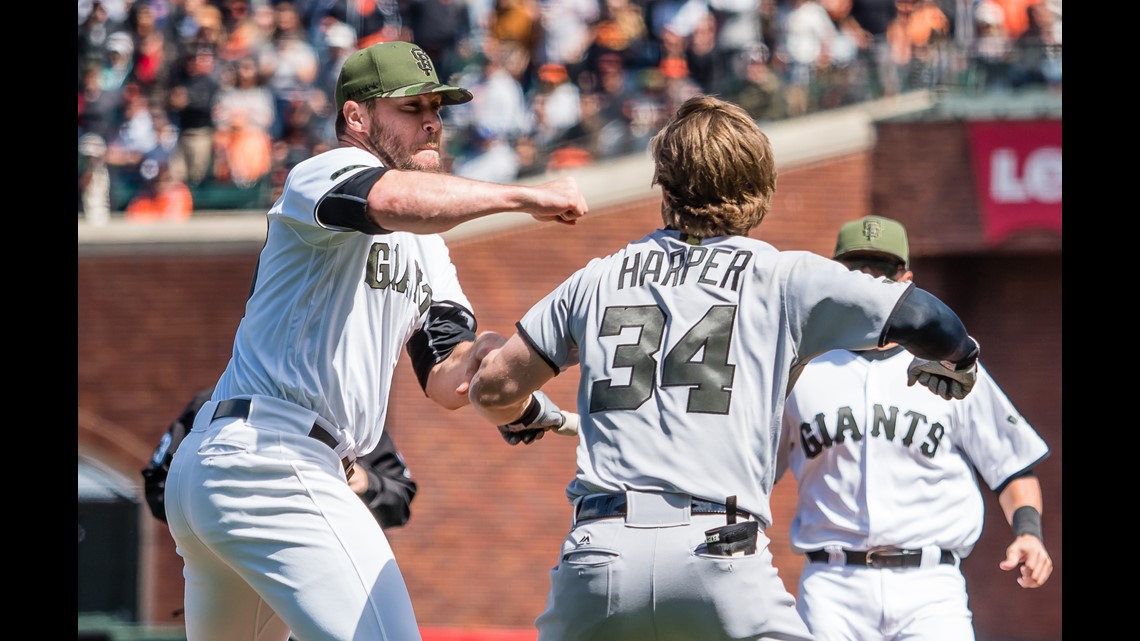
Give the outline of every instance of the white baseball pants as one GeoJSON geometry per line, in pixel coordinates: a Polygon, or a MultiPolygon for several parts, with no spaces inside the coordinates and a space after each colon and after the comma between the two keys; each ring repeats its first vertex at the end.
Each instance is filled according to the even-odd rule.
{"type": "Polygon", "coordinates": [[[973,641],[975,637],[964,578],[957,565],[939,564],[921,568],[880,569],[806,562],[800,579],[798,609],[818,641],[973,641]]]}
{"type": "Polygon", "coordinates": [[[359,497],[348,486],[340,461],[331,448],[307,435],[313,424],[313,413],[278,399],[254,396],[248,419],[228,418],[211,421],[216,403],[207,403],[175,455],[166,486],[168,524],[184,562],[186,630],[188,641],[285,641],[291,632],[299,641],[421,641],[409,594],[386,537],[359,497]]]}

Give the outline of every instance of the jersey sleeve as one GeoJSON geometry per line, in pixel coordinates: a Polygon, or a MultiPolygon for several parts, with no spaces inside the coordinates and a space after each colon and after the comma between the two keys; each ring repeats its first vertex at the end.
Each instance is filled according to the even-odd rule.
{"type": "Polygon", "coordinates": [[[788,320],[798,345],[799,360],[803,361],[834,349],[863,349],[879,347],[888,318],[902,297],[913,285],[909,283],[901,283],[849,270],[838,262],[807,252],[786,252],[793,261],[788,265],[785,297],[788,320]]]}
{"type": "Polygon", "coordinates": [[[297,165],[288,175],[281,195],[268,212],[269,218],[287,218],[291,221],[332,231],[353,231],[346,227],[322,227],[316,216],[317,204],[335,187],[363,171],[382,166],[378,159],[365,151],[355,148],[338,148],[313,157],[297,165]]]}
{"type": "Polygon", "coordinates": [[[977,381],[971,393],[965,398],[954,402],[961,435],[958,443],[991,490],[997,490],[1016,474],[1031,469],[1048,455],[1049,447],[1030,424],[1021,415],[983,366],[979,363],[977,381]]]}
{"type": "Polygon", "coordinates": [[[518,331],[543,358],[549,363],[557,374],[579,363],[578,341],[575,337],[583,335],[581,326],[585,319],[571,317],[571,309],[585,309],[576,300],[585,267],[572,275],[532,307],[517,324],[518,331]]]}

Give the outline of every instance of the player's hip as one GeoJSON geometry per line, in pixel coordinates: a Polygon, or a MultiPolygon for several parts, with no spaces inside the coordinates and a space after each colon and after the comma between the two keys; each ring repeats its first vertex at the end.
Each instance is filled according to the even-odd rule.
{"type": "Polygon", "coordinates": [[[537,620],[540,641],[596,639],[708,640],[752,638],[765,634],[791,639],[810,639],[807,630],[794,610],[794,603],[773,566],[768,537],[756,531],[755,547],[731,557],[710,552],[706,533],[725,524],[725,515],[697,514],[686,524],[645,528],[621,519],[601,519],[581,522],[572,528],[563,544],[558,563],[550,572],[551,590],[546,611],[537,620]]]}

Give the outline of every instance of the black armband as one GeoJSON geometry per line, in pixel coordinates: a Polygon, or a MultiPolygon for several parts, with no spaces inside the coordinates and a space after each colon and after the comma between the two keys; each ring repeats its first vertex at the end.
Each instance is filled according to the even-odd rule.
{"type": "Polygon", "coordinates": [[[422,389],[426,389],[428,375],[433,367],[447,358],[458,344],[474,340],[476,336],[477,322],[472,312],[456,304],[433,304],[427,313],[427,317],[422,328],[414,333],[407,343],[407,352],[411,356],[413,369],[422,389]]]}
{"type": "Polygon", "coordinates": [[[1041,515],[1035,507],[1026,505],[1018,508],[1013,514],[1011,522],[1014,538],[1027,534],[1032,535],[1043,541],[1043,536],[1041,522],[1041,515]]]}
{"type": "Polygon", "coordinates": [[[325,226],[335,228],[348,228],[368,234],[385,234],[391,232],[372,222],[367,215],[367,197],[372,187],[388,169],[384,167],[373,167],[357,173],[334,187],[317,203],[315,215],[316,221],[325,226]]]}

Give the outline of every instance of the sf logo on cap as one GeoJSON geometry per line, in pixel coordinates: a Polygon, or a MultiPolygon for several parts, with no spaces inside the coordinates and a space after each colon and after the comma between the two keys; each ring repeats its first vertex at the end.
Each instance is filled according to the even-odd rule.
{"type": "Polygon", "coordinates": [[[880,221],[874,220],[867,220],[863,222],[862,235],[868,240],[873,240],[882,235],[882,226],[880,221]]]}
{"type": "Polygon", "coordinates": [[[412,56],[416,59],[418,67],[424,72],[425,76],[430,76],[433,70],[431,61],[428,55],[421,49],[411,49],[412,56]]]}

